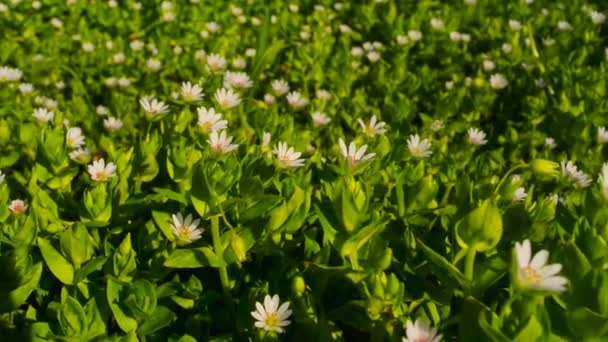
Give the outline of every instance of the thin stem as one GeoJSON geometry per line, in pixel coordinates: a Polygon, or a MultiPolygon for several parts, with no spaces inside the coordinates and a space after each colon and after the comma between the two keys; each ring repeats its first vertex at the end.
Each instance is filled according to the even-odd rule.
{"type": "MultiPolygon", "coordinates": [[[[223,251],[220,234],[219,227],[219,220],[217,215],[211,217],[211,230],[214,249],[216,254],[220,257],[223,255],[223,251]]],[[[223,266],[218,269],[222,286],[224,290],[228,290],[230,287],[230,283],[226,267],[223,266]]]]}
{"type": "Polygon", "coordinates": [[[513,167],[509,170],[507,172],[500,181],[496,187],[494,192],[497,193],[510,174],[511,174],[516,170],[522,168],[527,167],[527,164],[520,164],[513,167]]]}
{"type": "Polygon", "coordinates": [[[476,253],[475,249],[471,248],[469,248],[467,254],[466,253],[465,266],[465,277],[470,280],[473,280],[474,272],[474,266],[476,253]]]}

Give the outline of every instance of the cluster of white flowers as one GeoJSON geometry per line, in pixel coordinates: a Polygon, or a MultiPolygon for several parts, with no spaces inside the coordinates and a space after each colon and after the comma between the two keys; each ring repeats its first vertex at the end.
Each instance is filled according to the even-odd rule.
{"type": "Polygon", "coordinates": [[[561,161],[560,163],[562,176],[570,181],[578,188],[584,188],[589,186],[591,182],[589,176],[582,171],[578,170],[577,166],[571,161],[561,161]]]}

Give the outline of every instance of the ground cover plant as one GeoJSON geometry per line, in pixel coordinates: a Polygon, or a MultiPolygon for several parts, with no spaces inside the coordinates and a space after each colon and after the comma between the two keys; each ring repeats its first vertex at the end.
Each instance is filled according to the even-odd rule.
{"type": "Polygon", "coordinates": [[[0,334],[5,341],[540,341],[607,341],[608,337],[608,197],[606,70],[608,59],[604,2],[587,0],[345,1],[191,1],[1,0],[0,17],[0,334]]]}

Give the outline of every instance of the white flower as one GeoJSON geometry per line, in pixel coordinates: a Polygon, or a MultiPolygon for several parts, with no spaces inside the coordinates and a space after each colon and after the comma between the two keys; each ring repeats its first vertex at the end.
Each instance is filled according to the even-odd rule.
{"type": "Polygon", "coordinates": [[[516,31],[517,31],[521,30],[522,26],[520,22],[516,20],[510,20],[509,19],[508,24],[511,30],[516,31]]]}
{"type": "Polygon", "coordinates": [[[264,101],[267,105],[271,105],[275,103],[276,100],[274,96],[270,94],[265,94],[264,97],[264,101]]]}
{"type": "Polygon", "coordinates": [[[326,125],[332,120],[326,114],[319,112],[315,112],[311,114],[314,126],[317,127],[321,127],[326,125]]]}
{"type": "Polygon", "coordinates": [[[467,131],[468,137],[468,141],[470,144],[477,145],[484,145],[487,143],[486,136],[485,132],[476,128],[469,128],[467,131]]]}
{"type": "Polygon", "coordinates": [[[227,153],[232,151],[239,147],[237,144],[231,144],[233,137],[227,135],[225,130],[220,132],[216,131],[212,131],[208,140],[207,141],[212,150],[216,153],[227,153]]]}
{"type": "Polygon", "coordinates": [[[374,63],[379,61],[381,59],[381,55],[379,52],[375,51],[369,51],[366,56],[370,62],[374,63]]]}
{"type": "Polygon", "coordinates": [[[209,22],[205,24],[206,29],[210,32],[214,33],[219,31],[221,28],[219,24],[215,22],[209,22]]]}
{"type": "Polygon", "coordinates": [[[145,44],[141,41],[137,40],[133,40],[129,45],[131,49],[135,51],[139,51],[139,50],[143,49],[144,45],[145,44]]]}
{"type": "Polygon", "coordinates": [[[171,227],[173,232],[180,241],[178,242],[181,244],[188,244],[196,240],[200,239],[204,229],[199,227],[200,219],[193,220],[192,214],[188,214],[184,220],[182,213],[172,214],[172,222],[171,227]]]}
{"type": "Polygon", "coordinates": [[[58,29],[63,27],[63,23],[60,19],[56,18],[52,18],[50,21],[50,24],[54,27],[58,29]]]}
{"type": "Polygon", "coordinates": [[[227,120],[222,120],[222,113],[216,113],[214,108],[212,106],[208,109],[204,107],[197,108],[198,118],[198,126],[202,128],[208,132],[214,131],[218,131],[223,130],[227,128],[227,120]]]}
{"type": "Polygon", "coordinates": [[[470,34],[465,33],[461,33],[460,36],[460,40],[466,43],[470,42],[471,38],[470,34]]]}
{"type": "Polygon", "coordinates": [[[439,131],[444,128],[444,122],[441,120],[434,120],[431,125],[431,129],[436,132],[439,131]]]}
{"type": "Polygon", "coordinates": [[[157,71],[161,69],[162,65],[161,61],[154,59],[151,58],[146,61],[146,68],[151,71],[157,71]]]}
{"type": "Polygon", "coordinates": [[[102,105],[98,105],[97,107],[96,105],[96,111],[97,115],[102,116],[104,116],[108,114],[109,112],[108,108],[102,105]]]}
{"type": "Polygon", "coordinates": [[[298,110],[306,106],[308,102],[308,100],[301,96],[301,94],[297,91],[293,91],[293,92],[288,93],[286,98],[288,103],[293,109],[298,110]]]}
{"type": "Polygon", "coordinates": [[[276,80],[272,81],[271,86],[273,93],[277,96],[281,96],[289,92],[290,88],[288,83],[286,81],[278,79],[279,80],[276,80]]]}
{"type": "Polygon", "coordinates": [[[195,59],[200,61],[201,60],[205,59],[207,56],[206,51],[201,49],[196,51],[195,52],[195,59]]]}
{"type": "Polygon", "coordinates": [[[0,169],[0,184],[4,183],[5,179],[5,173],[4,175],[0,169]]]}
{"type": "Polygon", "coordinates": [[[293,147],[288,147],[287,142],[279,142],[274,148],[272,152],[276,157],[280,164],[285,167],[289,167],[294,168],[303,166],[305,159],[300,158],[302,154],[300,152],[296,152],[293,147]]]}
{"type": "Polygon", "coordinates": [[[316,91],[316,96],[317,98],[325,101],[329,101],[331,98],[332,97],[330,92],[324,89],[320,89],[316,91]]]}
{"type": "Polygon", "coordinates": [[[484,60],[482,64],[484,70],[487,71],[491,71],[495,69],[495,63],[493,61],[489,60],[484,60]]]}
{"type": "Polygon", "coordinates": [[[597,139],[598,143],[603,144],[607,144],[608,142],[608,131],[602,126],[603,127],[599,127],[597,133],[597,139]]]}
{"type": "Polygon", "coordinates": [[[460,33],[456,31],[453,31],[449,33],[449,37],[451,41],[457,42],[461,40],[461,33],[460,33]]]}
{"type": "Polygon", "coordinates": [[[82,129],[78,127],[73,127],[69,128],[66,134],[66,146],[70,148],[77,148],[82,146],[85,142],[85,137],[82,133],[82,129]]]}
{"type": "Polygon", "coordinates": [[[514,202],[518,202],[522,201],[526,199],[528,195],[525,191],[525,188],[523,187],[518,187],[515,191],[513,196],[513,200],[514,202]]]}
{"type": "Polygon", "coordinates": [[[245,55],[248,57],[255,57],[257,52],[256,49],[252,48],[249,48],[245,50],[245,55]]]}
{"type": "Polygon", "coordinates": [[[202,88],[195,84],[193,85],[192,83],[188,82],[182,82],[181,87],[180,94],[182,99],[186,102],[193,102],[200,101],[204,95],[202,89],[202,88]]]}
{"type": "Polygon", "coordinates": [[[512,45],[507,43],[503,43],[501,47],[502,51],[507,54],[511,53],[512,51],[512,45]]]}
{"type": "Polygon", "coordinates": [[[431,27],[436,30],[442,30],[446,27],[445,26],[444,22],[440,19],[436,18],[432,18],[430,21],[431,27]]]}
{"type": "Polygon", "coordinates": [[[95,46],[92,43],[88,42],[84,42],[82,45],[82,50],[86,52],[93,52],[95,50],[95,46]]]}
{"type": "Polygon", "coordinates": [[[602,166],[602,170],[600,175],[599,178],[601,184],[602,192],[604,198],[608,199],[608,162],[605,162],[602,166]]]}
{"type": "Polygon", "coordinates": [[[567,282],[566,278],[558,275],[562,268],[562,264],[554,264],[546,265],[549,257],[549,252],[545,250],[541,250],[532,257],[531,243],[528,239],[522,242],[515,244],[515,249],[518,269],[516,275],[518,284],[524,288],[534,290],[557,292],[565,291],[567,282]]]}
{"type": "MultiPolygon", "coordinates": [[[[232,66],[238,69],[245,69],[247,65],[247,63],[245,59],[240,57],[236,58],[235,57],[232,61],[232,66]]],[[[255,51],[254,49],[253,51],[255,51]]]]}
{"type": "Polygon", "coordinates": [[[106,165],[103,158],[95,161],[87,167],[89,173],[92,179],[97,182],[104,182],[115,176],[116,166],[115,164],[111,162],[106,165]]]}
{"type": "Polygon", "coordinates": [[[224,79],[223,84],[225,88],[229,88],[242,89],[250,88],[253,84],[246,72],[235,72],[227,71],[224,75],[224,79]]]}
{"type": "Polygon", "coordinates": [[[595,11],[592,11],[590,14],[591,18],[593,23],[598,25],[602,24],[606,21],[606,17],[603,13],[595,11]]]}
{"type": "Polygon", "coordinates": [[[28,83],[21,83],[19,86],[19,91],[23,94],[30,94],[33,92],[34,88],[32,84],[28,83]]]}
{"type": "Polygon", "coordinates": [[[508,82],[506,78],[501,74],[497,73],[490,76],[490,86],[495,89],[501,89],[505,88],[508,84],[508,82]]]}
{"type": "Polygon", "coordinates": [[[123,124],[121,120],[114,117],[109,117],[103,121],[104,126],[106,130],[111,131],[116,131],[122,128],[123,124]]]}
{"type": "Polygon", "coordinates": [[[591,179],[583,172],[579,170],[575,164],[571,161],[560,161],[561,172],[562,176],[566,178],[570,181],[573,182],[575,187],[579,188],[583,188],[588,187],[591,183],[591,179]]]}
{"type": "Polygon", "coordinates": [[[128,78],[124,77],[120,77],[117,81],[118,86],[123,88],[127,87],[131,85],[131,81],[128,78]]]}
{"type": "Polygon", "coordinates": [[[88,162],[89,158],[90,158],[91,152],[88,148],[84,147],[86,148],[80,148],[76,149],[69,153],[69,157],[73,160],[82,163],[88,162]]]}
{"type": "Polygon", "coordinates": [[[359,57],[363,55],[365,50],[360,47],[353,47],[351,50],[351,55],[354,57],[359,57]]]}
{"type": "Polygon", "coordinates": [[[412,41],[418,41],[422,39],[422,33],[419,31],[413,30],[409,30],[407,34],[409,39],[412,41]]]}
{"type": "Polygon", "coordinates": [[[214,97],[219,106],[222,110],[226,110],[234,107],[238,105],[241,101],[240,96],[231,89],[221,88],[216,91],[214,97]]]}
{"type": "Polygon", "coordinates": [[[364,154],[367,150],[367,145],[363,145],[358,150],[355,143],[351,142],[347,148],[346,144],[341,137],[339,140],[339,145],[342,156],[348,161],[350,166],[353,167],[359,164],[359,163],[367,161],[372,159],[375,157],[375,153],[364,154]]]}
{"type": "MultiPolygon", "coordinates": [[[[398,45],[404,45],[408,44],[410,40],[409,39],[406,35],[398,35],[395,39],[398,45]]],[[[351,52],[352,54],[352,51],[351,52]]]]}
{"type": "Polygon", "coordinates": [[[162,17],[163,21],[170,22],[174,20],[175,18],[175,16],[173,12],[171,11],[164,11],[166,12],[162,12],[162,17]]]}
{"type": "Polygon", "coordinates": [[[38,122],[47,123],[52,120],[53,120],[55,114],[51,111],[49,111],[45,108],[36,108],[33,113],[33,115],[38,122]]]}
{"type": "Polygon", "coordinates": [[[20,80],[23,74],[21,70],[15,68],[7,67],[2,66],[1,68],[0,66],[0,83],[7,82],[16,81],[20,80]]]}
{"type": "Polygon", "coordinates": [[[295,4],[290,4],[288,7],[291,12],[295,12],[294,13],[299,11],[299,6],[295,4]]]}
{"type": "Polygon", "coordinates": [[[222,56],[218,54],[209,54],[207,57],[207,66],[211,72],[216,72],[224,69],[226,65],[226,59],[222,56]]]}
{"type": "Polygon", "coordinates": [[[388,130],[385,127],[386,123],[382,121],[377,122],[377,119],[375,115],[373,115],[370,120],[369,124],[366,124],[360,119],[357,120],[362,129],[365,134],[371,137],[372,137],[379,134],[383,134],[388,130]]]}
{"type": "Polygon", "coordinates": [[[562,20],[563,21],[559,21],[557,25],[559,30],[564,31],[568,31],[572,30],[572,27],[570,23],[566,21],[562,20]]]}
{"type": "Polygon", "coordinates": [[[25,204],[23,200],[17,199],[12,201],[11,202],[8,208],[15,215],[20,215],[24,213],[28,206],[25,204]]]}
{"type": "Polygon", "coordinates": [[[262,143],[261,146],[264,147],[268,146],[270,144],[271,140],[271,134],[268,132],[264,132],[263,135],[262,139],[262,143]]]}
{"type": "Polygon", "coordinates": [[[148,96],[140,99],[139,102],[144,111],[147,115],[154,116],[160,115],[168,112],[169,108],[164,102],[160,101],[153,97],[148,96]]]}
{"type": "Polygon", "coordinates": [[[406,323],[406,337],[402,337],[402,342],[440,342],[442,338],[442,334],[437,334],[437,328],[432,328],[428,326],[423,322],[421,320],[417,319],[413,324],[409,319],[406,323]]]}
{"type": "Polygon", "coordinates": [[[286,302],[279,306],[280,303],[278,294],[272,297],[266,294],[263,305],[259,302],[255,302],[256,310],[251,312],[252,317],[256,320],[255,327],[269,331],[280,333],[284,332],[284,327],[288,326],[291,322],[287,319],[291,316],[292,312],[289,308],[290,302],[286,302]]]}
{"type": "Polygon", "coordinates": [[[546,145],[549,149],[553,149],[558,145],[555,142],[554,138],[550,137],[546,137],[548,138],[545,138],[545,143],[544,141],[545,147],[546,145]]]}
{"type": "Polygon", "coordinates": [[[417,133],[413,135],[410,135],[407,141],[408,148],[411,155],[417,158],[426,158],[432,155],[431,147],[431,143],[426,139],[421,140],[417,133]]]}

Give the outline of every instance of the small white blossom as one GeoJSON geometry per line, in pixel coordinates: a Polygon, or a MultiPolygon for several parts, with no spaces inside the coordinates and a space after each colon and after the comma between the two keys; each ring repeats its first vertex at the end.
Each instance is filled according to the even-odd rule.
{"type": "Polygon", "coordinates": [[[606,20],[606,15],[600,12],[594,11],[593,10],[590,14],[592,22],[597,25],[599,25],[603,24],[606,20]]]}
{"type": "Polygon", "coordinates": [[[522,26],[520,22],[516,20],[510,20],[509,19],[508,24],[511,30],[516,31],[517,31],[521,30],[522,26]]]}
{"type": "Polygon", "coordinates": [[[426,158],[432,155],[431,147],[431,143],[426,139],[421,140],[417,133],[408,137],[407,141],[407,145],[410,153],[413,157],[420,158],[426,158]]]}
{"type": "Polygon", "coordinates": [[[19,86],[19,91],[23,94],[31,94],[34,90],[34,88],[32,84],[28,83],[21,83],[19,86]]]}
{"type": "Polygon", "coordinates": [[[169,108],[164,102],[160,101],[153,97],[148,96],[140,99],[139,102],[145,113],[150,116],[155,116],[163,114],[168,112],[169,108]]]}
{"type": "Polygon", "coordinates": [[[562,268],[562,264],[553,264],[547,265],[549,254],[547,250],[542,250],[532,256],[531,244],[529,240],[516,243],[515,247],[517,268],[516,277],[518,285],[526,289],[554,292],[561,292],[565,291],[567,283],[567,279],[558,275],[562,268]]]}
{"type": "Polygon", "coordinates": [[[0,83],[7,82],[17,81],[20,80],[23,74],[21,70],[14,68],[2,66],[0,66],[0,83]]]}
{"type": "Polygon", "coordinates": [[[106,165],[104,159],[99,159],[90,164],[87,168],[92,180],[98,182],[103,182],[107,181],[115,176],[116,166],[115,164],[111,162],[106,165]]]}
{"type": "Polygon", "coordinates": [[[467,131],[468,137],[468,141],[470,144],[477,145],[484,145],[487,143],[486,136],[485,132],[476,128],[469,128],[467,131]]]}
{"type": "Polygon", "coordinates": [[[436,30],[442,30],[446,27],[445,26],[444,22],[440,19],[436,18],[432,18],[430,21],[431,27],[436,30]]]}
{"type": "Polygon", "coordinates": [[[96,111],[97,115],[102,116],[104,116],[108,114],[109,112],[108,108],[102,105],[98,105],[97,107],[96,105],[96,111]]]}
{"type": "Polygon", "coordinates": [[[179,239],[178,244],[182,245],[189,244],[201,238],[204,229],[199,227],[200,219],[193,220],[192,214],[188,214],[184,219],[181,213],[177,213],[172,215],[172,222],[171,227],[174,234],[179,239]]]}
{"type": "Polygon", "coordinates": [[[53,112],[48,110],[45,108],[36,108],[33,113],[34,118],[39,122],[43,123],[47,123],[52,120],[53,120],[54,116],[53,112]]]}
{"type": "Polygon", "coordinates": [[[296,152],[293,147],[289,147],[286,142],[279,142],[274,148],[272,152],[276,157],[279,163],[284,167],[295,168],[300,167],[304,165],[305,159],[300,158],[302,154],[300,152],[296,152]]]}
{"type": "Polygon", "coordinates": [[[197,108],[198,118],[198,126],[202,128],[208,132],[214,131],[218,131],[223,130],[227,128],[227,120],[222,120],[222,113],[216,113],[213,107],[208,108],[202,107],[197,108]]]}
{"type": "Polygon", "coordinates": [[[495,89],[501,89],[505,88],[508,84],[508,82],[506,78],[501,74],[497,74],[490,75],[490,86],[495,89]]]}
{"type": "Polygon", "coordinates": [[[71,159],[80,163],[87,163],[91,155],[91,151],[87,148],[86,147],[84,148],[79,148],[72,151],[69,154],[70,159],[71,159]]]}
{"type": "Polygon", "coordinates": [[[570,23],[566,21],[562,20],[563,21],[559,21],[557,25],[559,30],[562,31],[568,31],[572,30],[572,27],[570,23]]]}
{"type": "Polygon", "coordinates": [[[146,62],[146,68],[151,71],[155,72],[160,70],[162,66],[162,62],[156,59],[148,59],[146,62]]]}
{"type": "Polygon", "coordinates": [[[562,176],[574,183],[575,188],[583,188],[588,187],[591,183],[591,179],[582,171],[578,170],[577,166],[571,161],[560,161],[561,172],[562,176]]]}
{"type": "Polygon", "coordinates": [[[409,30],[407,34],[408,38],[412,41],[418,41],[422,39],[422,33],[419,31],[413,30],[409,30]]]}
{"type": "Polygon", "coordinates": [[[234,107],[240,104],[241,100],[239,95],[229,88],[228,89],[224,88],[219,88],[216,92],[214,96],[215,100],[223,111],[234,107]]]}
{"type": "Polygon", "coordinates": [[[414,322],[408,320],[406,323],[406,337],[402,337],[402,342],[441,342],[442,338],[442,334],[438,334],[437,328],[431,328],[420,320],[418,319],[414,322]]]}
{"type": "Polygon", "coordinates": [[[435,131],[436,132],[442,130],[444,127],[444,122],[441,120],[434,120],[431,125],[431,130],[435,131]]]}
{"type": "Polygon", "coordinates": [[[377,119],[375,115],[373,115],[370,120],[371,121],[367,124],[366,124],[360,119],[357,120],[362,129],[365,134],[371,137],[373,137],[376,135],[380,135],[384,134],[387,130],[385,127],[386,123],[382,121],[377,122],[377,119]]]}
{"type": "Polygon", "coordinates": [[[317,127],[321,127],[326,125],[332,120],[326,114],[319,112],[315,112],[311,114],[314,126],[317,127]]]}
{"type": "Polygon", "coordinates": [[[255,302],[256,311],[252,311],[251,315],[257,321],[253,324],[258,328],[273,332],[280,333],[284,332],[284,327],[288,326],[291,322],[287,319],[291,316],[292,312],[289,308],[290,302],[286,302],[280,305],[279,296],[275,294],[273,297],[266,295],[263,305],[259,302],[255,302]]]}
{"type": "Polygon", "coordinates": [[[297,110],[301,109],[307,105],[308,101],[308,100],[303,97],[302,96],[298,91],[294,91],[287,94],[287,101],[291,108],[297,110]]]}
{"type": "Polygon", "coordinates": [[[373,159],[375,157],[375,153],[364,154],[367,150],[367,145],[361,146],[358,150],[355,143],[351,142],[347,147],[343,139],[340,137],[339,142],[340,151],[342,155],[348,162],[351,167],[355,167],[360,163],[373,159]]]}
{"type": "Polygon", "coordinates": [[[114,117],[109,117],[103,121],[104,126],[106,130],[111,131],[115,131],[119,130],[123,127],[123,123],[121,120],[114,117]]]}
{"type": "Polygon", "coordinates": [[[210,54],[207,56],[207,60],[206,62],[207,66],[211,72],[216,72],[220,71],[224,69],[226,65],[226,59],[222,56],[218,54],[210,54]]]}
{"type": "Polygon", "coordinates": [[[288,83],[283,80],[278,79],[280,80],[276,80],[272,81],[271,86],[273,93],[277,96],[281,96],[289,92],[290,88],[288,83]]]}
{"type": "Polygon", "coordinates": [[[227,136],[225,129],[220,132],[216,131],[212,131],[207,142],[211,148],[215,153],[227,153],[232,151],[239,147],[237,144],[232,144],[233,136],[227,136]]]}
{"type": "Polygon", "coordinates": [[[17,200],[12,200],[8,208],[12,213],[14,215],[20,215],[24,213],[28,206],[29,205],[26,205],[24,201],[19,199],[15,199],[17,200]]]}
{"type": "Polygon", "coordinates": [[[70,148],[78,148],[85,144],[85,137],[82,133],[82,129],[78,127],[72,127],[70,128],[69,128],[66,134],[66,146],[70,148]]]}
{"type": "Polygon", "coordinates": [[[253,84],[246,72],[235,72],[227,71],[224,75],[224,79],[223,84],[225,88],[242,89],[250,88],[253,84]]]}
{"type": "Polygon", "coordinates": [[[554,139],[555,138],[550,137],[546,137],[544,142],[545,146],[550,149],[554,149],[557,145],[554,139]]]}
{"type": "Polygon", "coordinates": [[[204,95],[201,87],[195,84],[193,84],[189,82],[183,82],[181,85],[180,94],[182,99],[186,102],[196,102],[201,100],[204,95]]]}
{"type": "Polygon", "coordinates": [[[513,197],[513,201],[515,202],[519,202],[523,201],[527,198],[528,194],[525,192],[525,188],[523,187],[518,187],[515,191],[513,197]]]}
{"type": "Polygon", "coordinates": [[[607,144],[608,142],[608,131],[602,126],[603,127],[599,127],[597,131],[597,139],[598,143],[603,144],[607,144]]]}

